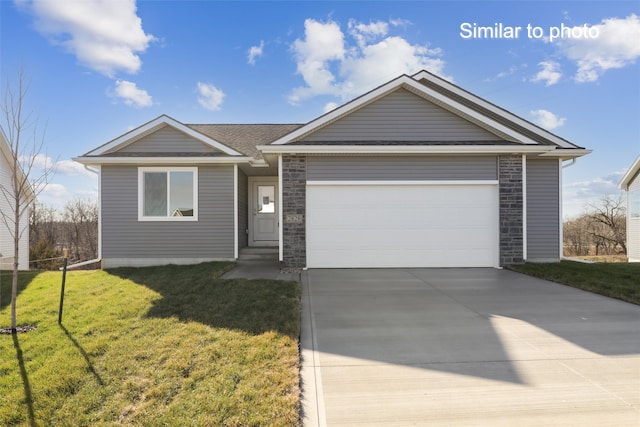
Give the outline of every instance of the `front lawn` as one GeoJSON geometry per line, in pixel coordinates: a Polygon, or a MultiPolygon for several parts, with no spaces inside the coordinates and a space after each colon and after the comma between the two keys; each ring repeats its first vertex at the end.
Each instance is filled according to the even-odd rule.
{"type": "MultiPolygon", "coordinates": [[[[0,335],[0,425],[48,426],[53,425],[93,426],[120,425],[161,426],[294,426],[298,424],[299,403],[298,348],[300,309],[300,289],[298,283],[265,280],[219,279],[232,263],[207,263],[199,265],[69,272],[67,278],[63,326],[57,324],[61,272],[24,273],[24,283],[18,298],[18,324],[37,324],[34,331],[15,335],[0,335]]],[[[2,273],[0,300],[0,327],[9,327],[10,274],[2,273]]]]}
{"type": "Polygon", "coordinates": [[[589,264],[563,260],[559,263],[545,263],[541,264],[531,263],[509,266],[510,269],[536,277],[560,283],[621,300],[640,305],[640,263],[601,263],[589,264]]]}

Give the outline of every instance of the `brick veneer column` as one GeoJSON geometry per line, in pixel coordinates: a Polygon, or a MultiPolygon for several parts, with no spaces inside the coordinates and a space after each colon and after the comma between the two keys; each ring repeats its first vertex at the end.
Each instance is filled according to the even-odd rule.
{"type": "Polygon", "coordinates": [[[506,156],[499,156],[498,163],[499,187],[499,202],[500,266],[523,263],[523,182],[522,157],[515,155],[508,155],[506,156]]]}
{"type": "Polygon", "coordinates": [[[283,221],[283,263],[286,267],[306,267],[306,157],[297,155],[285,155],[282,159],[282,173],[283,221]]]}

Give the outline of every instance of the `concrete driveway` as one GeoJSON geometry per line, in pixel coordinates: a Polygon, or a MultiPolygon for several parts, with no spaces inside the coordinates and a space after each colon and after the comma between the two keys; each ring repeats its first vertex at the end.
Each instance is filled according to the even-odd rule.
{"type": "Polygon", "coordinates": [[[402,426],[417,425],[440,426],[536,426],[559,425],[592,426],[640,426],[640,307],[509,271],[490,269],[355,269],[351,270],[309,270],[303,274],[302,375],[304,426],[402,426]]]}

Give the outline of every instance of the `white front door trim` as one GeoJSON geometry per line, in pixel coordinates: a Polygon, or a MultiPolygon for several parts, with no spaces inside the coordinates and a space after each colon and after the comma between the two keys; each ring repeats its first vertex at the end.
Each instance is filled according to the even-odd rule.
{"type": "Polygon", "coordinates": [[[249,199],[248,208],[248,212],[249,246],[278,246],[280,233],[279,228],[280,209],[278,177],[248,177],[248,195],[249,199]],[[260,212],[260,208],[258,200],[260,187],[269,187],[273,187],[272,196],[275,200],[272,201],[272,212],[260,212]]]}

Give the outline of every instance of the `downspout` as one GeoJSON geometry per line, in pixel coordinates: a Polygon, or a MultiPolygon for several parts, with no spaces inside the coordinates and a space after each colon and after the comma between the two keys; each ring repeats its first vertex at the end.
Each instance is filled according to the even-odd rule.
{"type": "Polygon", "coordinates": [[[234,202],[233,201],[234,207],[234,259],[237,261],[239,257],[239,233],[238,229],[239,225],[238,208],[239,207],[238,202],[238,164],[235,162],[233,172],[234,202]]]}
{"type": "Polygon", "coordinates": [[[279,249],[279,253],[278,258],[281,263],[283,260],[283,228],[284,224],[283,219],[283,178],[282,169],[283,163],[282,154],[278,154],[278,217],[279,249]]]}
{"type": "MultiPolygon", "coordinates": [[[[88,166],[89,165],[84,165],[84,168],[88,171],[97,175],[98,179],[98,185],[99,189],[98,194],[98,257],[94,260],[90,260],[93,262],[100,262],[102,259],[102,221],[101,198],[101,168],[94,169],[88,166]]],[[[67,268],[73,267],[72,265],[67,268]]],[[[89,261],[85,263],[90,263],[89,261]]]]}
{"type": "Polygon", "coordinates": [[[526,262],[528,255],[528,244],[527,221],[528,212],[527,199],[527,157],[524,153],[522,156],[522,184],[523,206],[523,262],[526,262]]]}
{"type": "Polygon", "coordinates": [[[559,249],[560,259],[568,259],[564,257],[564,241],[563,218],[563,205],[562,207],[563,199],[563,169],[572,166],[577,162],[575,157],[570,160],[569,164],[564,164],[562,159],[559,160],[560,169],[559,167],[559,226],[560,234],[559,249]]]}

